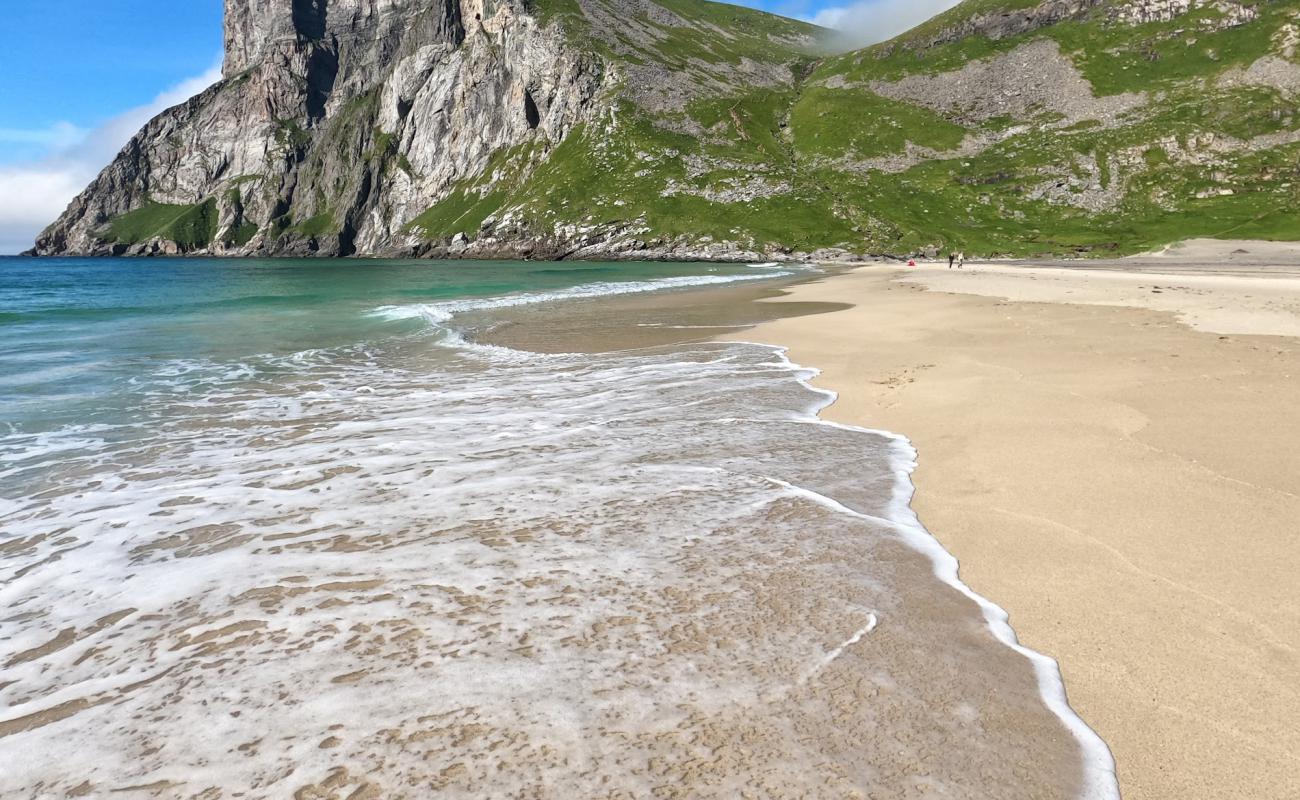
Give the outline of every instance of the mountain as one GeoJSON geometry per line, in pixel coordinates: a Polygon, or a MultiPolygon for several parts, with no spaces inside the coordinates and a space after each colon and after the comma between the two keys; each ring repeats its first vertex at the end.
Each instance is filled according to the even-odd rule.
{"type": "Polygon", "coordinates": [[[227,0],[225,78],[206,92],[152,121],[37,242],[36,254],[384,255],[564,258],[584,257],[775,258],[853,253],[906,254],[960,247],[972,253],[1129,252],[1192,236],[1300,239],[1300,0],[969,0],[893,41],[844,55],[826,55],[824,30],[748,9],[692,0],[227,0]]]}
{"type": "MultiPolygon", "coordinates": [[[[673,171],[696,170],[703,139],[727,139],[696,120],[701,113],[718,117],[707,125],[731,125],[726,98],[761,92],[788,94],[814,59],[819,31],[811,26],[732,6],[680,0],[226,0],[224,79],[203,94],[155,118],[37,242],[36,253],[122,253],[491,255],[551,257],[569,254],[597,240],[632,237],[643,229],[638,198],[659,198],[673,171]]],[[[688,217],[711,204],[683,189],[680,201],[664,200],[669,215],[688,217]]],[[[750,178],[752,158],[733,171],[750,178]]]]}
{"type": "Polygon", "coordinates": [[[819,175],[852,206],[869,216],[872,246],[906,253],[942,243],[985,254],[1128,253],[1196,236],[1300,240],[1300,58],[1300,3],[1295,0],[969,0],[892,42],[825,61],[810,77],[794,109],[794,148],[807,155],[806,173],[819,175]]]}

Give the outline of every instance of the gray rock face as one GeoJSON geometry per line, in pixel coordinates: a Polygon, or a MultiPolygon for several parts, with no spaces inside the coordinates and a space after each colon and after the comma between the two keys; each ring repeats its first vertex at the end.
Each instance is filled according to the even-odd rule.
{"type": "Polygon", "coordinates": [[[1258,9],[1227,0],[1131,0],[1112,11],[1112,18],[1128,25],[1139,25],[1154,22],[1169,22],[1198,8],[1209,8],[1219,13],[1218,17],[1203,21],[1202,27],[1213,30],[1239,26],[1258,19],[1258,9]]]}
{"type": "Polygon", "coordinates": [[[226,57],[222,82],[151,121],[36,243],[35,254],[97,254],[199,252],[219,255],[409,253],[421,243],[404,231],[407,222],[445,196],[455,181],[482,172],[495,152],[528,142],[550,149],[595,110],[609,76],[589,54],[573,49],[557,31],[542,27],[517,0],[226,0],[226,57]],[[215,228],[209,238],[184,236],[166,221],[206,203],[215,203],[215,228]],[[129,212],[148,215],[148,224],[132,226],[113,221],[129,212]]]}
{"type": "Polygon", "coordinates": [[[1137,94],[1123,94],[1105,97],[1095,97],[1092,86],[1053,39],[1031,41],[999,56],[969,62],[959,70],[931,75],[912,75],[894,82],[875,81],[870,84],[871,90],[882,96],[919,104],[951,118],[970,123],[982,123],[998,117],[1007,117],[1024,123],[1043,113],[1057,114],[1056,127],[1067,127],[1084,120],[1096,120],[1111,126],[1120,115],[1145,103],[1147,97],[1137,94]]]}

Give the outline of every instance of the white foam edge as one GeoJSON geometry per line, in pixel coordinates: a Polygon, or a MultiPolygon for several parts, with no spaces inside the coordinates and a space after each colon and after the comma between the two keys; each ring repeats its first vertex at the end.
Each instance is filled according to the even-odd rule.
{"type": "Polygon", "coordinates": [[[911,478],[918,464],[918,452],[909,438],[893,432],[834,422],[820,418],[821,413],[838,401],[839,393],[811,384],[822,370],[798,364],[789,358],[787,347],[755,342],[734,341],[771,350],[794,372],[809,375],[796,378],[801,385],[824,398],[824,402],[812,404],[806,413],[810,416],[804,422],[878,436],[892,442],[891,462],[896,478],[889,508],[889,517],[884,519],[857,511],[832,498],[801,487],[789,486],[790,490],[834,511],[890,527],[899,533],[906,543],[931,560],[935,576],[976,603],[995,638],[1030,661],[1034,668],[1040,694],[1045,704],[1062,722],[1080,745],[1084,759],[1084,783],[1078,800],[1121,800],[1114,758],[1108,744],[1070,707],[1063,677],[1056,659],[1022,645],[1011,624],[1008,612],[973,590],[961,579],[959,562],[922,523],[911,506],[916,490],[911,478]]]}
{"type": "Polygon", "coordinates": [[[750,274],[677,276],[639,281],[589,283],[552,291],[510,294],[495,297],[453,300],[439,302],[381,306],[370,311],[369,315],[393,321],[423,318],[436,325],[448,322],[458,313],[514,307],[557,301],[646,293],[681,288],[689,288],[777,278],[795,274],[788,271],[774,271],[759,275],[750,274]]]}

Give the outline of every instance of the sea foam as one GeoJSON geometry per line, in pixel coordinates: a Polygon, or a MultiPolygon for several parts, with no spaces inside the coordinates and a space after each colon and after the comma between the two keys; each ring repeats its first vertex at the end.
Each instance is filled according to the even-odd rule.
{"type": "Polygon", "coordinates": [[[678,276],[645,281],[597,282],[553,291],[520,293],[500,297],[402,305],[391,305],[374,309],[373,315],[388,320],[424,319],[434,324],[446,323],[461,313],[508,308],[560,301],[646,293],[676,289],[721,285],[758,280],[768,280],[793,274],[787,270],[759,275],[716,275],[678,276]]]}
{"type": "MultiPolygon", "coordinates": [[[[907,510],[914,453],[901,437],[819,421],[832,396],[808,386],[816,372],[791,363],[777,347],[718,343],[607,354],[545,356],[413,336],[378,345],[222,362],[167,363],[136,382],[138,414],[120,424],[5,440],[22,461],[0,476],[5,551],[0,558],[0,658],[7,682],[0,688],[0,791],[18,796],[59,796],[86,782],[98,792],[150,784],[175,797],[238,786],[251,798],[314,792],[565,797],[688,790],[694,797],[904,795],[918,784],[955,796],[1112,798],[1113,777],[1103,745],[1068,711],[1051,661],[1018,648],[1001,614],[958,582],[955,565],[907,510]]],[[[449,324],[457,313],[542,302],[539,295],[380,309],[377,313],[449,324]]],[[[563,296],[598,296],[596,283],[563,296]]]]}

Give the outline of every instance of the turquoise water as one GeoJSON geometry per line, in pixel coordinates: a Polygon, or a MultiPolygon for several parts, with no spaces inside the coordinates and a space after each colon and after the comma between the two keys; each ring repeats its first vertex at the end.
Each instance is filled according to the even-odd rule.
{"type": "Polygon", "coordinates": [[[587,286],[591,294],[693,283],[698,279],[753,278],[756,270],[744,265],[632,263],[431,262],[427,261],[139,259],[0,259],[0,428],[33,433],[123,413],[140,378],[167,364],[234,364],[271,357],[381,344],[425,328],[420,314],[376,314],[376,308],[415,308],[475,299],[527,295],[530,300],[587,286]]]}

